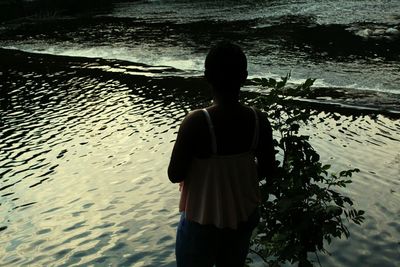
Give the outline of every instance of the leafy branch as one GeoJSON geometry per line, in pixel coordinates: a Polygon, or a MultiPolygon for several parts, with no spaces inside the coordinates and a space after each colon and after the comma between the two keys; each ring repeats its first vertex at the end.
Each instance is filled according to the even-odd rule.
{"type": "Polygon", "coordinates": [[[280,154],[279,166],[274,177],[269,177],[261,183],[262,200],[261,207],[261,221],[257,235],[253,241],[256,252],[272,266],[288,261],[292,263],[299,263],[299,266],[314,266],[307,257],[308,252],[314,252],[318,257],[318,253],[328,253],[324,247],[324,242],[331,243],[333,239],[344,236],[348,238],[350,233],[344,222],[345,221],[361,224],[364,219],[364,211],[354,209],[352,200],[338,191],[339,188],[343,188],[350,184],[352,175],[360,171],[357,169],[345,170],[338,173],[328,173],[332,165],[322,164],[319,154],[310,143],[310,136],[300,134],[301,127],[309,123],[311,117],[316,112],[309,109],[290,104],[293,97],[312,97],[316,94],[312,88],[315,79],[308,79],[302,84],[294,88],[287,88],[286,84],[290,77],[290,73],[278,81],[272,78],[255,80],[263,87],[271,89],[269,95],[261,96],[253,103],[268,114],[273,130],[279,134],[279,139],[274,140],[275,146],[280,154]]]}

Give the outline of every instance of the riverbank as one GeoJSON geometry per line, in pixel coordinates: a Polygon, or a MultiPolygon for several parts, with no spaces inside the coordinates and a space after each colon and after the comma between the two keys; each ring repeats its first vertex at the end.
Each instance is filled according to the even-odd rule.
{"type": "Polygon", "coordinates": [[[29,19],[52,18],[65,15],[84,16],[91,16],[99,13],[110,12],[113,8],[113,2],[125,2],[122,0],[115,1],[105,0],[71,0],[67,1],[57,0],[48,1],[44,0],[34,0],[30,1],[22,0],[2,0],[0,3],[0,23],[22,18],[25,19],[29,19]]]}

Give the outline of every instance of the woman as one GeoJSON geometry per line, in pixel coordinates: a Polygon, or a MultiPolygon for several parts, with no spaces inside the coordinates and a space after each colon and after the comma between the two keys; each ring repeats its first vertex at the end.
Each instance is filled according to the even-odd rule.
{"type": "Polygon", "coordinates": [[[212,105],[204,109],[191,111],[181,124],[172,154],[168,170],[169,179],[174,183],[181,183],[181,196],[179,208],[182,213],[177,233],[176,248],[177,267],[214,266],[243,266],[247,256],[251,235],[259,220],[257,210],[260,200],[259,179],[263,178],[272,170],[275,160],[271,127],[266,117],[257,110],[239,103],[240,88],[247,78],[247,59],[240,47],[229,42],[221,42],[211,49],[206,58],[205,65],[205,76],[212,88],[214,98],[212,105]]]}

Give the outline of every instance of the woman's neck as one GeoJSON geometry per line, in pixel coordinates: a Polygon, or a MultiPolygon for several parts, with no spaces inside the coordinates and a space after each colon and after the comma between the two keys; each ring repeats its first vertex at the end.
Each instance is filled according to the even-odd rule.
{"type": "Polygon", "coordinates": [[[221,94],[216,90],[214,90],[213,103],[214,106],[234,107],[235,107],[240,105],[239,98],[239,89],[237,93],[238,94],[221,94]]]}
{"type": "Polygon", "coordinates": [[[232,99],[222,98],[214,97],[213,100],[213,106],[226,107],[236,107],[241,105],[237,98],[232,99]]]}

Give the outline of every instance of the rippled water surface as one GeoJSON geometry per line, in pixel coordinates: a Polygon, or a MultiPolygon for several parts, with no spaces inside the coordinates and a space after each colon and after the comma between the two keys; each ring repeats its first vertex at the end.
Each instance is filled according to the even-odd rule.
{"type": "Polygon", "coordinates": [[[343,23],[347,24],[360,21],[360,17],[367,21],[375,21],[381,23],[393,22],[396,23],[400,18],[397,11],[400,7],[400,2],[391,0],[382,0],[378,1],[368,0],[348,1],[322,0],[304,0],[300,1],[294,0],[237,0],[223,1],[203,0],[192,2],[181,0],[164,0],[159,1],[140,1],[134,5],[130,3],[123,3],[117,4],[111,15],[121,17],[136,17],[158,21],[163,21],[168,20],[181,22],[218,19],[230,21],[247,19],[271,18],[284,15],[299,15],[314,16],[321,24],[343,23]]]}
{"type": "MultiPolygon", "coordinates": [[[[150,69],[144,72],[145,76],[133,76],[95,72],[85,64],[62,71],[44,72],[28,71],[22,67],[4,70],[1,75],[3,80],[0,102],[1,177],[0,184],[1,203],[0,210],[0,265],[82,266],[93,265],[144,266],[174,266],[174,239],[178,216],[178,187],[169,183],[166,172],[170,152],[179,122],[189,110],[208,103],[207,94],[193,85],[202,83],[172,76],[152,76],[150,69]]],[[[335,242],[330,249],[332,256],[320,259],[329,266],[396,266],[399,261],[400,222],[400,152],[400,121],[380,116],[339,116],[333,113],[321,113],[305,131],[311,134],[313,142],[325,161],[333,164],[336,170],[356,167],[362,170],[345,193],[354,199],[358,208],[366,210],[366,221],[362,227],[352,226],[350,240],[335,242]]]]}
{"type": "Polygon", "coordinates": [[[22,76],[2,99],[1,122],[1,217],[0,227],[6,227],[1,233],[0,264],[51,265],[91,264],[134,265],[173,266],[173,239],[177,218],[175,186],[168,184],[165,172],[165,168],[178,121],[186,110],[179,104],[140,96],[134,92],[149,89],[139,88],[116,81],[102,81],[90,76],[75,77],[74,73],[39,74],[33,73],[15,73],[22,76]]]}

